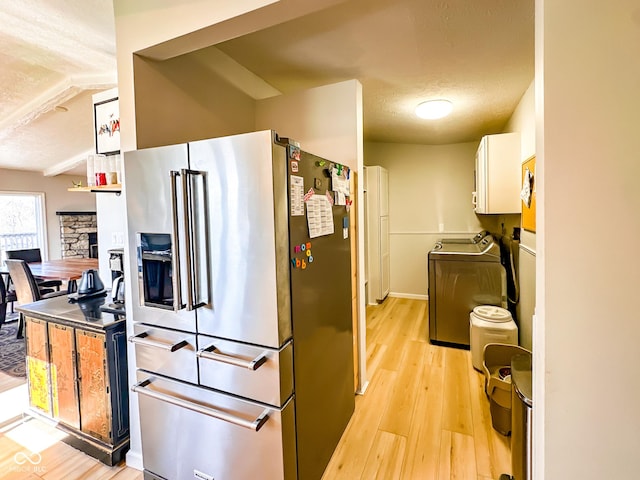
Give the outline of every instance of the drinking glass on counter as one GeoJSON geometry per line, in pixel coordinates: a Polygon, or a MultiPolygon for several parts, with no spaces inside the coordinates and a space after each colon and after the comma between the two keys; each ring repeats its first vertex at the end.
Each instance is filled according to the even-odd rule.
{"type": "Polygon", "coordinates": [[[121,154],[116,154],[115,157],[116,163],[117,183],[120,184],[122,183],[123,167],[123,158],[121,154]]]}
{"type": "Polygon", "coordinates": [[[88,155],[86,162],[87,174],[87,186],[94,186],[96,182],[95,175],[94,165],[95,159],[94,155],[88,155]]]}
{"type": "Polygon", "coordinates": [[[116,156],[116,155],[111,155],[106,158],[107,164],[105,168],[106,176],[106,180],[107,184],[111,185],[117,183],[116,156]]]}
{"type": "Polygon", "coordinates": [[[105,155],[97,155],[95,161],[94,165],[95,175],[95,186],[103,186],[107,184],[106,167],[106,160],[105,155]]]}

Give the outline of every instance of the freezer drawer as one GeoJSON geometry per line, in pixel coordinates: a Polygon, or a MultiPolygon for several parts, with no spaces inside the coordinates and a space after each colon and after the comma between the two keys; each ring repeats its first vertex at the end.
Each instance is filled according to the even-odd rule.
{"type": "Polygon", "coordinates": [[[296,452],[295,448],[294,403],[292,398],[282,409],[272,408],[180,382],[152,376],[138,370],[137,379],[139,383],[133,388],[139,395],[144,470],[158,477],[171,480],[193,478],[223,480],[247,480],[264,479],[275,480],[296,478],[296,452]]]}
{"type": "Polygon", "coordinates": [[[270,349],[199,335],[198,340],[198,359],[200,375],[200,383],[205,386],[279,407],[284,404],[293,392],[293,349],[291,340],[280,349],[270,349]]]}
{"type": "Polygon", "coordinates": [[[136,364],[138,368],[196,384],[198,380],[196,352],[196,335],[137,323],[134,326],[134,335],[129,337],[129,341],[135,344],[136,364]]]}

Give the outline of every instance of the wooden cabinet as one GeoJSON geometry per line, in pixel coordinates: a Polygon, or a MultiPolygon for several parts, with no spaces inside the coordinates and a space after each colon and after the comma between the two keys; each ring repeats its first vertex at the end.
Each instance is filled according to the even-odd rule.
{"type": "Polygon", "coordinates": [[[26,348],[26,355],[28,378],[29,402],[30,406],[40,412],[46,415],[51,416],[52,411],[49,381],[49,367],[48,348],[47,323],[36,319],[26,318],[29,329],[29,335],[25,338],[26,348]]]}
{"type": "Polygon", "coordinates": [[[73,427],[80,428],[80,412],[78,408],[78,399],[75,344],[74,337],[74,328],[67,326],[49,322],[48,327],[49,360],[52,412],[52,417],[73,427]]]}
{"type": "Polygon", "coordinates": [[[488,135],[483,137],[477,150],[475,164],[475,192],[473,192],[473,201],[475,212],[479,214],[501,214],[520,213],[520,133],[505,133],[507,134],[488,135]]]}
{"type": "Polygon", "coordinates": [[[81,431],[107,442],[111,440],[111,420],[110,398],[106,395],[109,391],[108,373],[105,368],[106,362],[105,338],[104,334],[99,334],[82,330],[76,330],[76,343],[78,351],[78,362],[77,366],[79,381],[80,400],[79,404],[82,417],[81,431]]]}
{"type": "MultiPolygon", "coordinates": [[[[68,434],[64,441],[109,465],[115,465],[123,459],[129,444],[129,425],[125,321],[87,323],[76,323],[66,318],[55,318],[30,309],[35,305],[56,300],[51,299],[20,307],[25,320],[25,329],[29,403],[33,410],[57,421],[57,426],[68,434]]],[[[65,302],[67,297],[58,297],[65,302]]]]}

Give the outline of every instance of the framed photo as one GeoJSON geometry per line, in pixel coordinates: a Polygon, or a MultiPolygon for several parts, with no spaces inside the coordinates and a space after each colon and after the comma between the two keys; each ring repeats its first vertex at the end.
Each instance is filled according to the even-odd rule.
{"type": "Polygon", "coordinates": [[[103,154],[107,155],[120,153],[120,123],[119,106],[118,97],[94,104],[95,140],[97,154],[103,154]]]}

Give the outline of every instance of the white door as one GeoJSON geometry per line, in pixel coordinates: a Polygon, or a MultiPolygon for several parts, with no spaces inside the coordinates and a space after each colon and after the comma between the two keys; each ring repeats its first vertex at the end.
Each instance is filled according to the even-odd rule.
{"type": "Polygon", "coordinates": [[[380,219],[380,288],[380,295],[379,300],[384,299],[389,294],[390,288],[390,252],[389,229],[389,216],[381,216],[380,219]]]}
{"type": "Polygon", "coordinates": [[[388,172],[385,168],[380,168],[379,175],[379,212],[380,216],[388,216],[389,212],[388,180],[388,172]]]}

